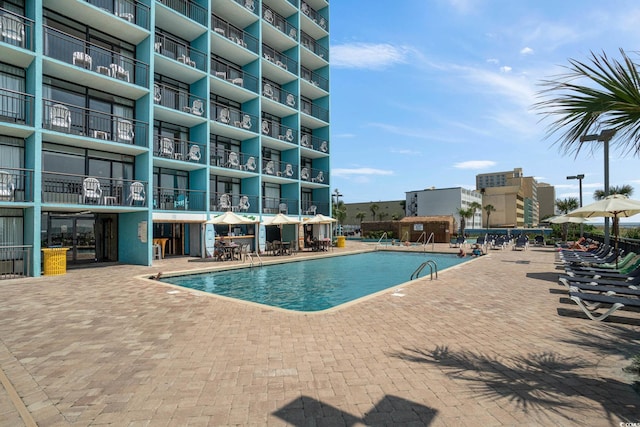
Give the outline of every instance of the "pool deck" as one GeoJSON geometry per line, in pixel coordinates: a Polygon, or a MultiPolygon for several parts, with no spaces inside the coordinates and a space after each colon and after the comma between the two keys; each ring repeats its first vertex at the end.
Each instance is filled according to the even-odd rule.
{"type": "MultiPolygon", "coordinates": [[[[163,259],[153,267],[126,266],[74,269],[61,276],[0,281],[0,426],[77,426],[100,425],[129,426],[365,426],[497,426],[536,425],[617,426],[622,422],[640,423],[640,396],[632,387],[633,377],[621,371],[640,350],[640,311],[619,310],[605,322],[589,321],[558,283],[554,248],[532,247],[525,251],[493,250],[487,255],[440,273],[437,280],[430,281],[429,276],[335,310],[312,314],[294,313],[173,288],[155,281],[141,280],[136,276],[213,267],[228,263],[188,262],[188,258],[163,259]]],[[[335,255],[372,247],[349,240],[346,246],[327,253],[335,255]]],[[[287,257],[264,257],[268,262],[326,254],[306,253],[287,257]]],[[[448,245],[436,245],[436,251],[457,252],[448,245]]]]}

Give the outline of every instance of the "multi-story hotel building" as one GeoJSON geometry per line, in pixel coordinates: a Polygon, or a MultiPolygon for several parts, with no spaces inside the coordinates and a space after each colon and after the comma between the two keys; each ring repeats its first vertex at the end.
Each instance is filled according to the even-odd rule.
{"type": "Polygon", "coordinates": [[[5,268],[21,263],[30,275],[41,275],[42,248],[61,246],[67,249],[67,263],[108,262],[152,265],[154,239],[164,238],[166,254],[200,256],[203,252],[203,222],[229,209],[262,220],[281,211],[296,217],[314,212],[330,215],[329,50],[329,1],[321,0],[0,0],[0,247],[15,249],[1,253],[5,268]],[[12,257],[24,247],[28,254],[12,257]]]}

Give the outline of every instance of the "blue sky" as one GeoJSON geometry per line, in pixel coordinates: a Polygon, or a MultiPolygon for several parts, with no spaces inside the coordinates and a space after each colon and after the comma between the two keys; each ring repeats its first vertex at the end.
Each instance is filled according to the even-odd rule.
{"type": "MultiPolygon", "coordinates": [[[[531,106],[536,102],[541,80],[558,75],[571,59],[587,61],[592,51],[618,58],[621,47],[635,60],[640,49],[640,2],[621,0],[609,2],[586,0],[405,0],[384,1],[338,0],[330,2],[331,62],[331,186],[340,190],[346,203],[405,199],[405,192],[434,186],[475,188],[475,174],[523,168],[524,174],[556,186],[556,198],[579,197],[578,180],[566,180],[567,175],[585,174],[583,185],[584,205],[593,202],[592,191],[604,188],[603,148],[594,142],[594,151],[583,151],[578,157],[560,152],[555,138],[546,138],[547,124],[531,106]]],[[[633,185],[635,198],[640,199],[640,162],[616,149],[613,139],[610,152],[610,185],[633,185]]]]}

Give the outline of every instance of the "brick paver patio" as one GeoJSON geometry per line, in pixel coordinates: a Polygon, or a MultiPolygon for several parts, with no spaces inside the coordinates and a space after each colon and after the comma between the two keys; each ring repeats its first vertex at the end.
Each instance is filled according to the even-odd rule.
{"type": "MultiPolygon", "coordinates": [[[[605,322],[589,321],[558,284],[553,248],[533,247],[526,251],[491,251],[489,255],[440,273],[438,280],[421,279],[357,303],[325,313],[299,314],[205,295],[187,290],[178,292],[158,282],[139,280],[135,275],[220,266],[215,263],[188,262],[186,258],[161,260],[154,267],[120,266],[71,270],[63,276],[0,281],[0,426],[37,425],[41,426],[92,425],[138,426],[261,425],[326,426],[384,425],[480,426],[549,425],[618,426],[620,422],[640,422],[640,395],[632,389],[633,378],[622,371],[632,355],[640,353],[640,312],[622,310],[605,322]]],[[[351,242],[333,254],[358,249],[361,245],[351,242]]]]}

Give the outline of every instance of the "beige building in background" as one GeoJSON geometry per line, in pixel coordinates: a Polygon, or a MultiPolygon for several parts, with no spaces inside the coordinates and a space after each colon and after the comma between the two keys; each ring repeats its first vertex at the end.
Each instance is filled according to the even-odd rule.
{"type": "Polygon", "coordinates": [[[524,215],[524,198],[522,190],[520,186],[502,186],[498,187],[490,187],[484,189],[483,200],[483,206],[491,205],[496,209],[488,217],[489,221],[487,225],[487,213],[483,208],[483,226],[489,228],[494,227],[498,228],[506,227],[508,228],[525,226],[524,215]]]}
{"type": "MultiPolygon", "coordinates": [[[[514,170],[481,174],[476,175],[476,189],[484,194],[483,205],[492,204],[497,210],[490,215],[491,225],[509,227],[530,227],[538,225],[540,216],[539,212],[538,189],[538,184],[534,177],[524,177],[522,168],[514,168],[514,170]],[[493,215],[500,216],[500,220],[493,215]]],[[[486,211],[483,211],[483,224],[486,224],[486,211]]]]}
{"type": "Polygon", "coordinates": [[[555,187],[547,183],[538,183],[538,189],[537,193],[538,197],[539,213],[539,219],[541,220],[555,215],[555,202],[556,198],[555,191],[555,187]]]}

